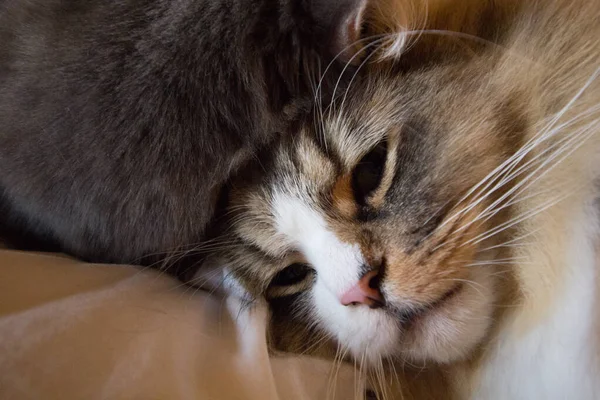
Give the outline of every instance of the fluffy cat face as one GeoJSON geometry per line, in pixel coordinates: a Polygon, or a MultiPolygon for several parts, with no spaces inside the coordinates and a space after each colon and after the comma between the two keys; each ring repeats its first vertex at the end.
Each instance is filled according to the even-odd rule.
{"type": "MultiPolygon", "coordinates": [[[[525,236],[539,234],[528,225],[533,218],[579,190],[595,147],[581,147],[597,113],[597,40],[555,32],[552,40],[541,34],[568,10],[590,16],[596,11],[581,12],[567,2],[555,2],[551,8],[537,3],[522,10],[510,7],[499,13],[501,23],[513,13],[522,13],[513,30],[482,24],[503,46],[457,46],[451,37],[428,40],[396,58],[385,52],[365,52],[364,65],[348,90],[338,94],[333,107],[315,112],[314,123],[306,124],[296,137],[281,142],[256,170],[250,169],[233,182],[226,221],[229,248],[211,260],[226,267],[226,274],[253,299],[266,297],[273,309],[271,340],[275,348],[331,356],[336,348],[376,367],[382,358],[447,363],[471,356],[501,326],[504,306],[515,304],[531,293],[549,300],[554,296],[547,272],[526,268],[529,258],[512,246],[525,236]],[[578,153],[559,168],[553,168],[577,149],[578,153]]],[[[592,18],[581,18],[589,24],[583,32],[598,29],[592,18]]]]}
{"type": "Polygon", "coordinates": [[[305,352],[324,334],[350,352],[354,358],[375,362],[382,357],[400,357],[417,361],[449,362],[463,357],[477,346],[488,331],[498,294],[496,281],[499,271],[486,260],[502,258],[495,246],[502,235],[489,230],[501,224],[504,210],[490,207],[502,193],[486,196],[488,187],[478,185],[515,150],[528,122],[520,112],[518,97],[498,96],[476,61],[457,62],[405,75],[388,66],[375,68],[353,84],[346,96],[341,96],[335,107],[316,118],[321,124],[307,125],[296,138],[280,144],[269,164],[262,165],[267,172],[249,172],[233,183],[230,233],[239,246],[219,261],[231,266],[229,272],[255,297],[266,293],[273,306],[276,346],[305,352]]]}

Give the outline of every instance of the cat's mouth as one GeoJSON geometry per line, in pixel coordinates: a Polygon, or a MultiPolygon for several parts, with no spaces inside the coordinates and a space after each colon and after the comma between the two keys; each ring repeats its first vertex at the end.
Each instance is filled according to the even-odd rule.
{"type": "Polygon", "coordinates": [[[394,307],[390,308],[390,310],[394,316],[394,317],[399,319],[403,328],[407,329],[416,322],[430,313],[442,307],[446,303],[455,297],[460,293],[464,286],[463,282],[458,282],[458,283],[436,300],[428,304],[422,306],[405,309],[400,310],[394,307]]]}

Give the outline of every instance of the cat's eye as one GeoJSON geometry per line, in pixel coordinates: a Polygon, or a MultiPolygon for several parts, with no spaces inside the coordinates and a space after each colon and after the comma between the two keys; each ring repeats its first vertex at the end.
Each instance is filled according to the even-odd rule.
{"type": "Polygon", "coordinates": [[[369,196],[380,186],[384,173],[388,150],[387,142],[382,142],[374,148],[359,161],[354,170],[352,176],[352,189],[357,203],[361,205],[365,205],[369,196]]]}
{"type": "Polygon", "coordinates": [[[297,262],[289,265],[285,268],[277,273],[270,283],[267,289],[266,294],[267,299],[273,300],[285,298],[297,295],[309,289],[313,284],[316,273],[308,264],[297,262]]]}
{"type": "Polygon", "coordinates": [[[298,284],[304,281],[312,272],[312,268],[306,264],[300,263],[295,263],[288,266],[278,273],[271,282],[270,286],[290,286],[298,284]]]}

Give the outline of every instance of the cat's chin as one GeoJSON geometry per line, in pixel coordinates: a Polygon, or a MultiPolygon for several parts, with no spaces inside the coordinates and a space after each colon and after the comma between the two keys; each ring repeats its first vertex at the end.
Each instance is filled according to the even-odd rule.
{"type": "MultiPolygon", "coordinates": [[[[495,300],[493,275],[487,268],[473,269],[469,279],[461,282],[431,306],[413,315],[408,319],[403,318],[385,308],[373,309],[364,306],[352,307],[333,307],[320,313],[323,327],[336,337],[338,342],[347,349],[355,360],[378,366],[381,359],[402,359],[420,363],[449,363],[466,358],[484,338],[490,327],[495,300]]],[[[327,291],[315,290],[316,304],[325,305],[327,291]]]]}

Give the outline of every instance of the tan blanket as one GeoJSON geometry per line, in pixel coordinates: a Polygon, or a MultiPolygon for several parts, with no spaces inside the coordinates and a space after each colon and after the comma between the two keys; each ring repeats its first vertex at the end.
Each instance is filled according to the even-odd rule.
{"type": "Polygon", "coordinates": [[[66,257],[0,250],[0,399],[174,399],[207,399],[280,400],[337,398],[346,399],[362,398],[362,392],[355,383],[353,370],[342,366],[336,379],[332,379],[332,365],[324,361],[295,357],[269,357],[265,340],[266,310],[262,308],[241,312],[236,298],[222,299],[189,289],[155,271],[141,271],[131,267],[109,266],[84,264],[66,257]]]}

